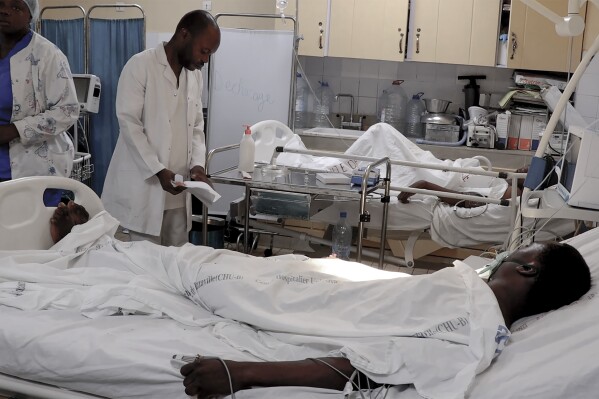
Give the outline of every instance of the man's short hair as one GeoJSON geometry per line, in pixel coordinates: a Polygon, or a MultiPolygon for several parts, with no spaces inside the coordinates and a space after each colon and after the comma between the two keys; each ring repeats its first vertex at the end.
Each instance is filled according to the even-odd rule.
{"type": "Polygon", "coordinates": [[[534,284],[528,295],[527,302],[527,314],[536,314],[554,310],[580,299],[591,288],[591,277],[589,267],[580,253],[573,247],[567,244],[559,243],[545,243],[537,259],[542,266],[534,284]]]}
{"type": "Polygon", "coordinates": [[[219,28],[215,20],[211,14],[203,10],[196,10],[186,13],[179,22],[177,26],[176,31],[177,32],[184,28],[188,31],[194,36],[203,32],[206,28],[210,26],[217,28],[219,28]]]}

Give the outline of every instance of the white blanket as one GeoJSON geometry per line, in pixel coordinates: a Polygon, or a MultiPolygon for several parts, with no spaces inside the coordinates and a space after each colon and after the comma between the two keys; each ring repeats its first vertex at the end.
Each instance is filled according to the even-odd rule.
{"type": "MultiPolygon", "coordinates": [[[[389,157],[390,159],[467,168],[481,169],[479,160],[472,158],[449,160],[441,160],[435,157],[431,152],[423,150],[391,126],[385,123],[379,123],[372,126],[354,142],[344,154],[378,158],[389,157]]],[[[464,173],[392,165],[392,185],[406,187],[419,180],[425,180],[440,186],[459,191],[473,191],[494,198],[501,198],[507,187],[506,180],[464,173]]],[[[370,162],[286,153],[281,153],[277,159],[277,164],[282,165],[308,168],[349,174],[358,167],[366,165],[370,162]]],[[[295,149],[307,149],[297,135],[284,147],[295,149]]],[[[381,166],[381,176],[384,176],[385,168],[381,166]]]]}
{"type": "Polygon", "coordinates": [[[181,248],[165,248],[144,242],[122,243],[110,237],[116,221],[104,213],[76,230],[48,252],[0,251],[0,305],[29,311],[44,309],[79,311],[90,317],[99,318],[112,314],[144,314],[148,317],[169,317],[188,326],[210,327],[213,336],[262,360],[293,360],[308,356],[339,355],[347,357],[354,365],[376,381],[394,384],[413,383],[421,395],[432,398],[463,398],[475,375],[487,367],[505,341],[495,336],[508,337],[494,294],[470,268],[461,264],[428,276],[410,277],[335,260],[311,260],[301,257],[280,257],[261,259],[228,251],[187,245],[181,248]]]}

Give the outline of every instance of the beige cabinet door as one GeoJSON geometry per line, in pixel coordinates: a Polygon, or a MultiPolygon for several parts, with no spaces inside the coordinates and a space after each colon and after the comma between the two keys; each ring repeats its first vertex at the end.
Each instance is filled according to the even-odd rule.
{"type": "Polygon", "coordinates": [[[357,0],[331,0],[330,17],[330,25],[328,53],[327,55],[333,57],[352,57],[352,37],[354,18],[354,7],[357,0]]]}
{"type": "MultiPolygon", "coordinates": [[[[327,0],[299,0],[297,15],[297,21],[299,25],[299,36],[304,38],[299,41],[299,47],[298,54],[308,56],[324,56],[327,42],[327,20],[329,4],[327,0]]],[[[293,4],[293,1],[288,2],[293,4]]]]}
{"type": "Polygon", "coordinates": [[[498,44],[499,32],[499,26],[501,15],[501,0],[473,0],[472,25],[470,43],[470,51],[468,65],[496,66],[496,53],[498,44]]]}
{"type": "Polygon", "coordinates": [[[585,24],[584,40],[583,45],[583,50],[588,50],[591,46],[599,34],[599,8],[595,4],[591,2],[587,2],[587,8],[585,24]]]}
{"type": "Polygon", "coordinates": [[[448,1],[439,1],[438,10],[437,37],[435,61],[441,63],[464,64],[468,64],[469,60],[471,36],[472,32],[473,8],[474,0],[454,0],[448,1]]]}
{"type": "MultiPolygon", "coordinates": [[[[572,45],[570,50],[570,38],[558,36],[555,30],[555,25],[550,21],[525,5],[519,0],[514,0],[511,5],[508,50],[508,68],[514,68],[553,71],[568,71],[569,54],[571,54],[571,70],[574,70],[580,61],[582,52],[582,35],[572,39],[572,45]]],[[[567,15],[568,2],[561,0],[545,0],[541,3],[561,16],[567,15]]],[[[584,17],[584,8],[581,13],[584,17]]]]}
{"type": "MultiPolygon", "coordinates": [[[[413,61],[436,62],[436,57],[438,15],[440,0],[419,0],[411,2],[410,14],[409,53],[413,61]]],[[[454,0],[444,0],[443,2],[453,3],[454,0]]]]}
{"type": "Polygon", "coordinates": [[[381,60],[403,61],[405,57],[406,32],[407,28],[408,0],[332,0],[330,15],[329,56],[381,60]]]}

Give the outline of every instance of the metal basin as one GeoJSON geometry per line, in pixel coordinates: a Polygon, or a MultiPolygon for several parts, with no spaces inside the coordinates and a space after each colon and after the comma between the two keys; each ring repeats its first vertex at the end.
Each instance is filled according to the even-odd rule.
{"type": "Polygon", "coordinates": [[[445,113],[448,108],[451,101],[447,100],[437,99],[424,99],[425,104],[426,108],[429,113],[445,113]]]}

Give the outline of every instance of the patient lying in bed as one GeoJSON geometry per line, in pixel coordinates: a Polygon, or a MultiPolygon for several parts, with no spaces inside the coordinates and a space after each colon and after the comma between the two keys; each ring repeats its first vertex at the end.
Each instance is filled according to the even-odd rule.
{"type": "MultiPolygon", "coordinates": [[[[510,334],[507,328],[519,318],[557,308],[575,301],[590,288],[590,274],[585,261],[574,248],[561,244],[536,244],[511,254],[486,284],[467,266],[460,263],[430,275],[404,278],[399,274],[380,271],[356,264],[332,260],[311,260],[299,257],[276,257],[266,260],[228,251],[187,245],[180,248],[165,248],[149,243],[121,243],[106,234],[87,241],[84,252],[80,241],[73,245],[78,249],[65,261],[75,273],[95,263],[110,267],[126,287],[109,289],[104,303],[97,297],[97,307],[104,315],[111,307],[121,312],[152,312],[155,300],[146,300],[147,289],[162,289],[160,296],[179,294],[217,317],[236,323],[226,327],[235,333],[221,337],[260,356],[263,362],[225,361],[235,391],[260,386],[303,386],[342,389],[348,380],[338,372],[349,376],[356,370],[375,384],[413,384],[421,395],[432,398],[463,397],[475,375],[483,371],[501,351],[510,334]],[[313,359],[301,360],[302,353],[292,348],[299,343],[322,350],[313,359]],[[144,290],[129,291],[130,285],[141,276],[144,290]],[[431,379],[430,369],[434,367],[439,376],[431,379]],[[81,266],[77,266],[73,256],[79,256],[81,266]],[[560,272],[568,264],[567,274],[560,272]],[[259,335],[256,343],[249,339],[259,335]]],[[[200,359],[181,368],[187,393],[202,398],[230,394],[229,379],[221,360],[200,359]]],[[[194,310],[179,300],[172,309],[164,302],[157,310],[185,324],[206,323],[183,314],[194,310]]],[[[29,293],[25,288],[17,299],[9,296],[6,303],[16,307],[29,293]]],[[[94,270],[89,269],[80,290],[83,294],[93,280],[94,270]]],[[[68,253],[71,237],[59,242],[61,253],[68,253]]],[[[54,282],[63,275],[50,269],[48,280],[54,282]]],[[[59,213],[81,213],[77,207],[71,205],[59,213]]],[[[106,231],[111,231],[111,218],[106,213],[106,231]]],[[[210,353],[198,341],[197,352],[210,353]]],[[[38,284],[44,284],[44,275],[37,273],[38,284]]],[[[70,283],[69,270],[60,269],[70,283]]],[[[89,223],[99,225],[105,222],[96,218],[89,223]]],[[[81,235],[86,229],[84,224],[76,233],[81,235]]],[[[107,273],[98,271],[103,282],[107,273]]]]}
{"type": "MultiPolygon", "coordinates": [[[[496,298],[507,327],[520,318],[557,309],[578,299],[590,288],[591,280],[588,266],[578,251],[568,244],[535,244],[515,252],[503,261],[490,278],[488,284],[496,298]],[[568,265],[567,273],[563,273],[563,268],[568,265]]],[[[231,393],[231,388],[236,391],[259,386],[265,387],[280,386],[304,386],[342,390],[357,368],[346,357],[332,357],[289,362],[267,362],[259,363],[226,361],[223,368],[223,361],[218,359],[205,359],[198,357],[195,362],[183,366],[180,371],[185,377],[184,383],[187,395],[196,395],[200,398],[207,398],[215,394],[226,395],[231,393]]],[[[363,376],[361,386],[367,386],[367,377],[373,378],[373,373],[358,374],[358,379],[363,376]]],[[[381,385],[374,381],[370,381],[371,386],[381,385]]],[[[498,333],[497,341],[503,339],[498,333]]]]}

